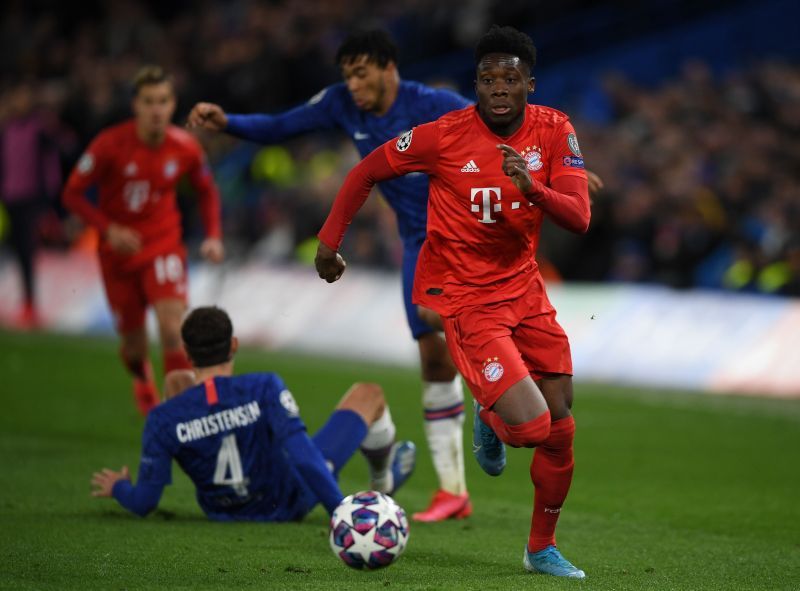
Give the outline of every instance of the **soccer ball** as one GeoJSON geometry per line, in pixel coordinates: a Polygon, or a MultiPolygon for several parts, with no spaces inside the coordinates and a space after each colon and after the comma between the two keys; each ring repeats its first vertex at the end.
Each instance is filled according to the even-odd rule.
{"type": "Polygon", "coordinates": [[[376,491],[362,491],[346,497],[334,511],[331,519],[329,540],[332,551],[348,566],[358,569],[375,569],[388,566],[399,557],[405,549],[409,536],[409,527],[405,512],[390,496],[376,491]]]}

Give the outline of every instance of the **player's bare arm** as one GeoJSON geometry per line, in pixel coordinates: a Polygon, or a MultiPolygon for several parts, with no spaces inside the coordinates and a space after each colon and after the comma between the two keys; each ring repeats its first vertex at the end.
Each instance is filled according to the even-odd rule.
{"type": "Polygon", "coordinates": [[[130,255],[138,252],[142,247],[140,234],[128,227],[114,223],[110,223],[106,231],[105,236],[112,249],[120,254],[130,255]]]}
{"type": "Polygon", "coordinates": [[[210,262],[217,264],[220,263],[224,260],[225,252],[224,245],[221,239],[217,238],[206,238],[201,244],[200,249],[200,253],[202,257],[210,262]]]}
{"type": "Polygon", "coordinates": [[[526,162],[518,152],[511,147],[505,144],[498,144],[497,147],[503,154],[504,159],[502,165],[504,174],[510,177],[515,186],[524,194],[528,193],[532,187],[532,183],[530,175],[528,172],[526,162]]]}
{"type": "Polygon", "coordinates": [[[228,123],[228,118],[221,106],[212,103],[200,102],[193,107],[187,119],[187,127],[192,128],[202,128],[217,132],[224,131],[228,123]]]}
{"type": "Polygon", "coordinates": [[[106,468],[99,472],[95,472],[92,477],[91,484],[96,488],[90,493],[94,497],[111,497],[114,485],[121,480],[131,480],[128,466],[123,466],[119,472],[106,468]]]}
{"type": "Polygon", "coordinates": [[[332,283],[338,280],[344,272],[346,267],[346,262],[340,254],[321,242],[318,245],[317,253],[315,257],[315,266],[318,272],[320,278],[324,279],[327,283],[332,283]]]}

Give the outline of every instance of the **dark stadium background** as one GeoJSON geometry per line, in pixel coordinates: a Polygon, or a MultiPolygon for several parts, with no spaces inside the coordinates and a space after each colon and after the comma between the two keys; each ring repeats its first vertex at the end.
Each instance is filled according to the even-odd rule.
{"type": "MultiPolygon", "coordinates": [[[[590,168],[605,178],[607,189],[595,199],[592,229],[579,239],[549,228],[542,253],[566,280],[614,280],[800,295],[798,99],[800,39],[794,31],[800,9],[795,2],[591,2],[460,1],[416,2],[319,1],[291,2],[122,2],[6,2],[3,9],[0,120],[17,85],[30,84],[59,149],[63,178],[89,140],[103,127],[129,114],[129,81],[139,64],[160,63],[175,73],[179,96],[178,123],[196,100],[215,101],[231,112],[271,112],[302,102],[339,77],[332,56],[350,26],[385,26],[397,38],[402,77],[451,86],[472,97],[471,45],[491,22],[514,24],[530,33],[538,45],[537,90],[531,100],[563,109],[572,115],[590,168]]],[[[342,175],[354,162],[353,150],[341,135],[315,135],[267,150],[221,137],[203,136],[224,195],[226,241],[233,254],[283,262],[302,259],[304,242],[316,233],[342,175]]],[[[354,264],[394,269],[400,257],[391,216],[374,201],[359,218],[345,248],[354,264]]],[[[41,240],[56,248],[67,248],[79,231],[53,198],[41,223],[41,240]]],[[[188,236],[197,238],[199,226],[189,201],[184,202],[188,236]]]]}

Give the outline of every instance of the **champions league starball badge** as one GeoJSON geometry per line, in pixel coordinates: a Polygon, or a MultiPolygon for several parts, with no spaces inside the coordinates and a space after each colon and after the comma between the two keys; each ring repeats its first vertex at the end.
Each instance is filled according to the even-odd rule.
{"type": "Polygon", "coordinates": [[[406,132],[400,136],[396,143],[397,150],[402,152],[407,150],[410,146],[412,138],[413,133],[413,129],[406,132]]]}

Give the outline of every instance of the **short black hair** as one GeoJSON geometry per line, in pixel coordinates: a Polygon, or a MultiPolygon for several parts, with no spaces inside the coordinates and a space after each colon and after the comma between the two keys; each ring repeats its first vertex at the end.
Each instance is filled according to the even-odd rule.
{"type": "Polygon", "coordinates": [[[510,26],[501,27],[497,25],[492,25],[488,32],[478,41],[475,51],[475,65],[477,66],[487,54],[496,53],[502,53],[516,56],[532,70],[536,63],[536,49],[530,36],[510,26]]]}
{"type": "Polygon", "coordinates": [[[381,68],[385,68],[390,62],[397,63],[397,47],[387,32],[379,29],[361,30],[350,33],[342,43],[336,54],[336,64],[340,66],[345,64],[349,64],[356,60],[359,56],[366,55],[369,61],[374,63],[381,68]]]}
{"type": "Polygon", "coordinates": [[[194,308],[182,323],[181,334],[187,354],[194,366],[199,368],[212,366],[227,362],[231,359],[231,345],[233,333],[233,327],[229,315],[223,310],[215,306],[194,308]]]}

